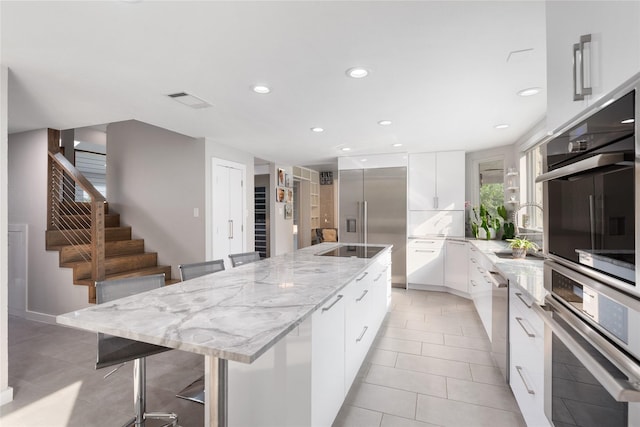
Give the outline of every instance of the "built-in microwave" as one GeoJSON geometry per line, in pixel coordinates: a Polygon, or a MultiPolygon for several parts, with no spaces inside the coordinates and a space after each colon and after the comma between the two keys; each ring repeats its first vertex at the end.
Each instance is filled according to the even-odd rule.
{"type": "Polygon", "coordinates": [[[546,173],[537,178],[537,182],[544,182],[545,205],[545,252],[551,258],[608,284],[640,296],[640,291],[636,286],[636,253],[638,234],[636,227],[638,161],[637,163],[636,118],[637,90],[633,86],[628,92],[612,96],[608,102],[604,102],[587,117],[566,127],[564,131],[545,144],[546,173]]]}

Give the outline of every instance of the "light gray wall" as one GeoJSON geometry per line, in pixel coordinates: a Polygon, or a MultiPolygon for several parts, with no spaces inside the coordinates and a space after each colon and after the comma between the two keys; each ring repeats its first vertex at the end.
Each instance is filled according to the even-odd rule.
{"type": "MultiPolygon", "coordinates": [[[[8,135],[8,180],[9,184],[8,199],[8,221],[12,224],[27,224],[27,238],[28,267],[27,272],[27,316],[50,315],[57,315],[88,306],[88,292],[86,287],[73,285],[72,268],[59,268],[59,253],[55,251],[45,251],[45,245],[47,194],[47,176],[48,162],[46,129],[8,135]]],[[[55,321],[46,317],[40,320],[55,321]]]]}
{"type": "Polygon", "coordinates": [[[8,199],[7,192],[8,188],[7,157],[8,153],[7,144],[7,112],[8,100],[7,96],[8,82],[8,68],[0,65],[0,406],[13,399],[13,390],[8,384],[8,252],[8,199]]]}
{"type": "Polygon", "coordinates": [[[213,194],[212,175],[212,159],[217,158],[245,165],[246,169],[246,174],[244,183],[246,195],[245,200],[245,223],[246,227],[245,238],[245,247],[247,252],[255,250],[255,230],[254,175],[254,165],[255,159],[252,154],[221,144],[210,138],[200,139],[205,147],[204,163],[205,173],[204,183],[205,189],[206,222],[205,226],[206,248],[206,259],[211,259],[213,253],[211,233],[212,215],[212,205],[215,201],[215,194],[213,194]]]}
{"type": "Polygon", "coordinates": [[[133,237],[144,239],[146,252],[158,252],[158,264],[172,266],[172,278],[179,278],[178,264],[205,260],[205,225],[204,210],[205,172],[203,163],[204,145],[202,141],[137,121],[126,121],[107,125],[107,182],[109,208],[121,214],[121,224],[131,226],[133,237]],[[194,218],[194,208],[199,208],[199,216],[194,218]]]}

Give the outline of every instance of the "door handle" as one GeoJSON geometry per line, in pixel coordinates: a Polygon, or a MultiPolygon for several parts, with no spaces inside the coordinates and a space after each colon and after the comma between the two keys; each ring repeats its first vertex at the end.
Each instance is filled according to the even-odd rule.
{"type": "Polygon", "coordinates": [[[519,293],[514,294],[521,300],[526,307],[530,309],[532,308],[532,304],[527,303],[522,296],[522,295],[523,294],[519,293]]]}
{"type": "Polygon", "coordinates": [[[356,299],[356,302],[360,302],[367,294],[368,292],[369,291],[365,289],[360,297],[356,299]]]}
{"type": "Polygon", "coordinates": [[[523,319],[520,317],[515,317],[516,320],[527,335],[528,337],[533,338],[535,337],[535,334],[531,333],[527,330],[522,322],[523,319]]]}
{"type": "Polygon", "coordinates": [[[233,239],[233,220],[229,220],[228,222],[229,226],[228,238],[231,239],[233,239]]]}
{"type": "Polygon", "coordinates": [[[329,306],[325,307],[322,308],[321,313],[323,313],[326,311],[328,311],[343,298],[343,295],[338,295],[336,298],[329,306]]]}
{"type": "Polygon", "coordinates": [[[573,84],[574,86],[573,101],[584,100],[585,96],[592,94],[592,87],[585,87],[585,71],[584,50],[586,43],[591,43],[591,34],[584,35],[581,35],[579,42],[573,45],[573,84]],[[578,71],[578,57],[579,59],[579,75],[580,77],[579,92],[578,89],[577,75],[578,71]]]}
{"type": "Polygon", "coordinates": [[[525,388],[529,394],[535,394],[535,391],[529,387],[522,373],[523,367],[519,366],[516,366],[516,369],[520,377],[523,384],[524,384],[525,388]]]}
{"type": "Polygon", "coordinates": [[[368,329],[368,326],[364,326],[364,327],[360,335],[356,340],[356,342],[360,342],[363,338],[368,329]]]}

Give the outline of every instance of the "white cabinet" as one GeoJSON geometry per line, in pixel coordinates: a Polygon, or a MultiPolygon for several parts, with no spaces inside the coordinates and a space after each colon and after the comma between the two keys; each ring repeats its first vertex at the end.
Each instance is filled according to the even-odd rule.
{"type": "Polygon", "coordinates": [[[469,274],[470,292],[476,309],[489,338],[492,336],[492,300],[493,284],[489,277],[492,264],[485,255],[471,244],[469,250],[469,261],[468,268],[469,274]]]}
{"type": "MultiPolygon", "coordinates": [[[[571,1],[567,2],[547,1],[546,6],[547,67],[547,129],[553,130],[562,125],[597,100],[640,71],[640,2],[571,1]],[[583,101],[573,101],[573,67],[574,63],[573,46],[580,43],[580,36],[591,34],[591,42],[584,44],[583,64],[585,75],[585,85],[592,88],[592,95],[587,95],[583,101]]],[[[576,64],[580,67],[580,59],[576,64]]],[[[579,68],[576,74],[580,75],[579,68]]]]}
{"type": "Polygon", "coordinates": [[[447,240],[445,244],[444,280],[445,286],[452,289],[466,294],[469,292],[468,257],[467,243],[462,241],[447,240]]]}
{"type": "Polygon", "coordinates": [[[465,192],[465,153],[461,151],[453,151],[449,152],[425,153],[409,154],[409,210],[464,210],[465,192]]]}
{"type": "Polygon", "coordinates": [[[510,288],[509,304],[510,358],[510,384],[523,416],[527,424],[531,426],[550,426],[549,422],[544,413],[544,323],[542,319],[531,307],[535,303],[530,296],[523,292],[513,284],[510,288]]]}
{"type": "Polygon", "coordinates": [[[410,239],[407,248],[407,280],[410,285],[433,285],[442,286],[444,283],[444,239],[410,239]]]}
{"type": "Polygon", "coordinates": [[[341,292],[320,308],[312,316],[312,330],[311,334],[312,342],[312,390],[311,425],[316,427],[331,425],[343,402],[345,394],[344,376],[345,372],[345,328],[345,304],[344,293],[341,292]]]}

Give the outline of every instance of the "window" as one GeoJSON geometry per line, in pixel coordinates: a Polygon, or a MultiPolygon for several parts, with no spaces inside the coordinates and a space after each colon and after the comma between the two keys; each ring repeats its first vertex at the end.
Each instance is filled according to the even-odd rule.
{"type": "Polygon", "coordinates": [[[541,146],[538,146],[524,153],[520,160],[520,203],[521,209],[518,210],[516,217],[518,227],[540,232],[543,228],[543,188],[542,183],[536,183],[535,178],[543,173],[543,158],[541,146]]]}
{"type": "Polygon", "coordinates": [[[498,207],[504,204],[504,161],[501,159],[499,160],[484,162],[479,164],[479,194],[480,204],[484,205],[487,210],[494,216],[498,207]]]}

